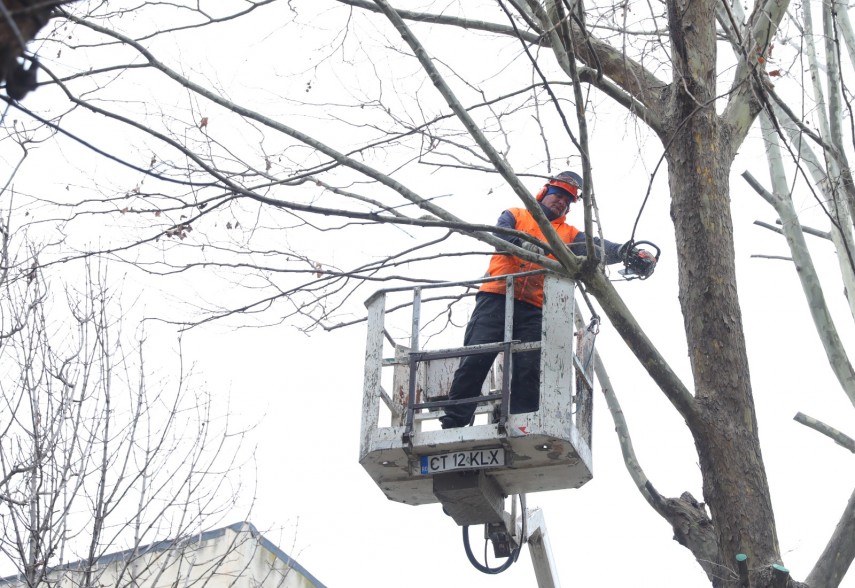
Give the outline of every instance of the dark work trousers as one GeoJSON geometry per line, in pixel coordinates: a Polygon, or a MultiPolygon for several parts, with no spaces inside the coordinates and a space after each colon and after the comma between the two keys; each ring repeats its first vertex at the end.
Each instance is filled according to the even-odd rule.
{"type": "MultiPolygon", "coordinates": [[[[464,337],[464,346],[504,341],[505,296],[501,294],[479,292],[476,296],[476,305],[468,323],[464,337]]],[[[513,354],[510,405],[510,412],[515,414],[535,411],[539,408],[540,350],[513,354]]],[[[479,395],[484,381],[498,352],[491,352],[462,357],[458,368],[455,373],[449,393],[449,399],[471,398],[479,395]]],[[[542,309],[531,304],[514,300],[513,339],[525,342],[541,340],[542,309]]],[[[445,407],[445,415],[440,419],[443,428],[463,427],[470,423],[476,408],[475,403],[466,405],[445,407]]]]}

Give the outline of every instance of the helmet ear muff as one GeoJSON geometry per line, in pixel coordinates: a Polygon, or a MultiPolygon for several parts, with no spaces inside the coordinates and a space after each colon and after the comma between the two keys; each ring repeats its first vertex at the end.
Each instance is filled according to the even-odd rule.
{"type": "Polygon", "coordinates": [[[548,184],[547,184],[543,186],[543,187],[540,191],[536,196],[536,201],[540,202],[541,201],[542,201],[546,194],[548,190],[548,184]]]}

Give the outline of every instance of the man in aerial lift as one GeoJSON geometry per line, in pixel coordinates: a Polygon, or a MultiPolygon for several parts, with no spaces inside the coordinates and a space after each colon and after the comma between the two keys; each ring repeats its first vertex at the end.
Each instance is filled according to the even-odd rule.
{"type": "MultiPolygon", "coordinates": [[[[576,172],[565,171],[549,179],[536,198],[542,210],[561,239],[574,254],[582,256],[586,254],[585,233],[564,222],[570,205],[583,196],[583,180],[576,172]]],[[[476,305],[465,331],[464,346],[498,342],[504,340],[505,281],[499,280],[484,283],[476,296],[476,305]]],[[[544,276],[540,274],[514,279],[513,339],[525,342],[540,340],[541,332],[544,276]]],[[[509,413],[515,414],[537,411],[539,404],[540,351],[514,353],[509,413]]],[[[451,400],[477,397],[497,353],[481,353],[462,357],[448,394],[451,400]]],[[[650,252],[632,247],[632,241],[623,245],[605,240],[601,249],[599,238],[595,238],[596,256],[603,250],[606,264],[625,263],[638,277],[645,278],[653,273],[657,259],[650,252]]],[[[496,226],[525,232],[544,243],[545,239],[532,214],[524,208],[510,208],[501,214],[496,226]]],[[[499,276],[536,270],[542,266],[505,253],[497,252],[492,256],[488,269],[489,276],[499,276]]],[[[447,406],[440,420],[443,429],[462,427],[471,423],[475,410],[475,404],[447,406]]],[[[547,245],[539,246],[521,239],[498,234],[503,239],[535,254],[548,255],[547,245]]]]}

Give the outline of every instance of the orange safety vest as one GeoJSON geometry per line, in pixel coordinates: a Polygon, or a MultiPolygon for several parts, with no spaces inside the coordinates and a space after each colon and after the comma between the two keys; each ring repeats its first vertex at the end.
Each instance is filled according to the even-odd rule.
{"type": "MultiPolygon", "coordinates": [[[[506,253],[497,253],[492,256],[488,269],[488,276],[499,276],[536,270],[543,266],[506,253]]],[[[544,274],[515,278],[514,285],[514,298],[528,303],[542,308],[543,300],[543,294],[544,274]]],[[[542,241],[546,241],[542,232],[530,212],[522,208],[512,208],[508,210],[515,218],[515,229],[526,233],[542,241]]],[[[576,228],[565,223],[565,216],[561,216],[550,222],[564,243],[572,243],[579,232],[576,228]]],[[[500,294],[504,294],[506,290],[505,281],[499,280],[482,284],[480,291],[500,294]]]]}

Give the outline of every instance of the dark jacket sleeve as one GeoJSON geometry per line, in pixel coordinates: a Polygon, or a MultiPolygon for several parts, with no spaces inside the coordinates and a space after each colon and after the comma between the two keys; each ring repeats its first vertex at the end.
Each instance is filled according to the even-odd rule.
{"type": "MultiPolygon", "coordinates": [[[[608,240],[604,240],[605,260],[607,265],[618,263],[622,261],[619,250],[623,244],[612,242],[608,240]]],[[[586,238],[585,232],[580,231],[575,238],[572,244],[569,245],[570,250],[575,254],[581,256],[585,256],[587,251],[585,242],[586,238]]],[[[595,245],[596,254],[598,259],[600,254],[600,238],[594,237],[593,241],[595,245]]]]}
{"type": "MultiPolygon", "coordinates": [[[[509,229],[516,229],[516,219],[512,213],[508,210],[504,210],[500,216],[496,224],[497,227],[509,229]]],[[[500,233],[496,233],[496,236],[514,245],[520,245],[521,243],[520,238],[500,233]]]]}

